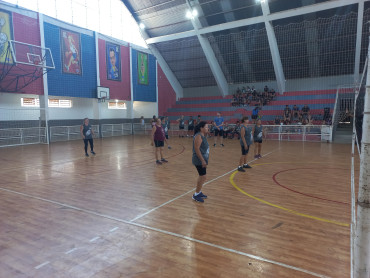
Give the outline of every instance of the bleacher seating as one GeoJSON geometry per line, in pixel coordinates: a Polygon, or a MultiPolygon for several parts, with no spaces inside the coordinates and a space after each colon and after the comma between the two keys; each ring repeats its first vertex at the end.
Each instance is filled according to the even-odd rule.
{"type": "MultiPolygon", "coordinates": [[[[186,121],[189,116],[193,116],[202,115],[202,120],[211,121],[215,118],[217,112],[221,112],[226,122],[233,123],[240,119],[240,115],[251,116],[254,106],[235,107],[231,105],[232,96],[229,95],[224,98],[221,96],[183,98],[176,102],[175,106],[169,109],[164,116],[168,116],[171,122],[176,121],[181,115],[185,115],[186,121]]],[[[336,94],[336,89],[331,90],[301,91],[291,92],[287,92],[282,95],[276,94],[275,100],[271,101],[268,105],[262,107],[259,113],[263,124],[272,124],[274,120],[277,116],[282,116],[285,105],[289,105],[291,109],[295,103],[301,110],[306,103],[309,107],[311,116],[314,120],[314,124],[321,124],[321,121],[314,119],[322,118],[326,107],[330,108],[330,114],[332,114],[334,109],[336,94]]]]}

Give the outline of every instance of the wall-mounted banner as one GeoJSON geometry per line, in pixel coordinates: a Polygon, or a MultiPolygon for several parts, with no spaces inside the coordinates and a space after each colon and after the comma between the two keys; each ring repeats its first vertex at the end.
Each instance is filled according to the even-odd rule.
{"type": "Polygon", "coordinates": [[[120,81],[121,79],[121,63],[120,46],[107,42],[106,43],[106,55],[107,75],[107,79],[110,80],[120,81]]]}
{"type": "Polygon", "coordinates": [[[82,75],[81,60],[81,51],[80,34],[74,32],[61,29],[60,31],[61,39],[60,38],[61,44],[62,70],[63,73],[82,75]]]}
{"type": "Polygon", "coordinates": [[[8,12],[3,10],[0,10],[0,63],[13,63],[12,55],[8,55],[8,57],[6,57],[8,46],[8,42],[13,39],[12,24],[12,18],[11,13],[8,12]]]}
{"type": "Polygon", "coordinates": [[[138,84],[147,85],[149,84],[148,79],[148,54],[140,52],[137,52],[137,58],[138,78],[138,84]]]}

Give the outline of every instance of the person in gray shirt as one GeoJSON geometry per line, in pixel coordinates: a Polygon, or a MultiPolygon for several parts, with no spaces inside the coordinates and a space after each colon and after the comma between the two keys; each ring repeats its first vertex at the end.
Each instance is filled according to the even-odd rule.
{"type": "Polygon", "coordinates": [[[94,149],[93,138],[94,132],[91,125],[90,125],[88,117],[83,120],[83,123],[80,128],[80,132],[84,142],[85,157],[89,157],[89,155],[87,151],[88,145],[89,144],[90,144],[91,154],[95,155],[96,153],[95,154],[93,147],[94,149]]]}
{"type": "Polygon", "coordinates": [[[240,137],[241,151],[242,153],[239,162],[238,171],[243,172],[245,172],[244,168],[253,168],[247,164],[247,155],[249,151],[250,146],[252,143],[252,137],[251,132],[252,134],[252,128],[247,125],[249,121],[248,117],[243,117],[241,120],[241,139],[240,137]]]}
{"type": "Polygon", "coordinates": [[[192,163],[196,168],[198,172],[199,176],[197,182],[196,190],[192,197],[194,201],[203,203],[207,196],[202,193],[202,187],[206,180],[206,169],[208,164],[209,156],[209,145],[206,136],[208,132],[208,125],[205,121],[201,121],[201,122],[197,124],[194,130],[195,134],[193,138],[193,148],[192,163]]]}

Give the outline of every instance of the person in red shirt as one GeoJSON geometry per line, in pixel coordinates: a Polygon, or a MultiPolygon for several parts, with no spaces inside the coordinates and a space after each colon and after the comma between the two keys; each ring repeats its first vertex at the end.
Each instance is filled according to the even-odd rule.
{"type": "Polygon", "coordinates": [[[168,161],[167,160],[163,158],[163,153],[164,141],[168,145],[167,139],[166,139],[164,130],[161,123],[162,122],[160,118],[157,118],[155,125],[153,125],[151,137],[152,139],[151,145],[156,147],[155,148],[155,154],[156,162],[159,166],[163,163],[167,163],[168,161]],[[158,151],[160,154],[161,160],[159,160],[158,151]]]}

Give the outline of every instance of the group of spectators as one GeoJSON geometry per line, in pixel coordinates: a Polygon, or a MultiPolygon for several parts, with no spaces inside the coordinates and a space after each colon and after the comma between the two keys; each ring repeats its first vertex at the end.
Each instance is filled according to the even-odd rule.
{"type": "Polygon", "coordinates": [[[276,117],[275,122],[275,124],[282,124],[287,125],[291,124],[296,125],[301,125],[299,124],[305,125],[312,124],[312,118],[310,112],[310,108],[306,105],[301,109],[296,105],[293,106],[292,109],[287,104],[283,111],[283,119],[280,119],[280,117],[276,117]]]}
{"type": "Polygon", "coordinates": [[[268,105],[271,101],[275,99],[276,93],[274,89],[269,89],[267,85],[266,84],[263,91],[257,91],[254,87],[250,88],[249,86],[245,87],[242,87],[242,89],[238,88],[235,94],[233,94],[233,98],[231,102],[232,107],[233,106],[244,106],[257,105],[261,107],[265,105],[268,105]]]}

